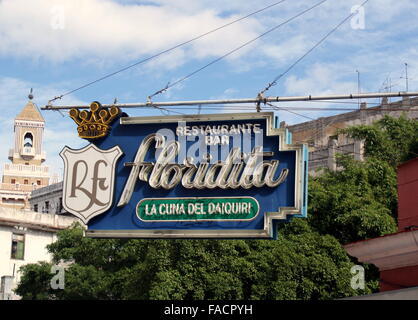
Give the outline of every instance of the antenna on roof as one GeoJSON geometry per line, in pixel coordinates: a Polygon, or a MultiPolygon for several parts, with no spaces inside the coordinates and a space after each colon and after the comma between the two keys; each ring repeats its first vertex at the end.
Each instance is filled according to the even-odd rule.
{"type": "MultiPolygon", "coordinates": [[[[360,94],[361,89],[360,82],[360,73],[357,69],[356,71],[357,75],[357,86],[358,92],[356,93],[360,94]]],[[[361,100],[359,97],[358,102],[358,106],[360,109],[361,100]]]]}

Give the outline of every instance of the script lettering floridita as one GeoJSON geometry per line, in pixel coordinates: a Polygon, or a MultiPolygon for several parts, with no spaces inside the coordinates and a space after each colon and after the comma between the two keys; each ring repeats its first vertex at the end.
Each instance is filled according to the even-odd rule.
{"type": "Polygon", "coordinates": [[[278,175],[279,160],[259,160],[273,156],[273,152],[264,152],[262,146],[254,147],[244,162],[244,156],[239,147],[232,148],[224,161],[219,161],[213,164],[203,161],[195,165],[192,158],[187,158],[182,165],[173,162],[182,147],[178,141],[168,141],[161,135],[153,133],[147,136],[142,142],[137,151],[134,162],[124,164],[132,167],[118,205],[123,206],[128,203],[138,180],[146,182],[153,188],[163,188],[169,190],[180,184],[184,187],[190,189],[195,188],[199,189],[208,188],[234,189],[241,188],[248,189],[254,187],[260,188],[265,186],[273,188],[278,186],[286,180],[288,173],[288,169],[282,169],[278,175]],[[161,149],[155,163],[143,161],[154,143],[156,149],[161,149]]]}

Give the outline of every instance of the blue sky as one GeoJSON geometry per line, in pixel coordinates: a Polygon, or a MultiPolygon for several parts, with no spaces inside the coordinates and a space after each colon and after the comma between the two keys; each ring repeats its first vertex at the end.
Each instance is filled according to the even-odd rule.
{"type": "MultiPolygon", "coordinates": [[[[275,0],[193,0],[118,1],[111,0],[0,0],[0,148],[1,162],[7,162],[7,150],[11,148],[13,136],[13,119],[26,103],[30,88],[34,89],[34,102],[41,108],[48,100],[125,66],[159,52],[275,2],[275,0]]],[[[392,91],[405,91],[405,68],[404,63],[408,63],[409,91],[418,91],[418,43],[417,0],[369,0],[364,11],[364,29],[358,24],[360,17],[346,23],[267,92],[267,96],[314,95],[357,92],[357,69],[360,73],[362,92],[386,91],[384,83],[393,83],[392,91]]],[[[314,45],[320,39],[351,12],[352,7],[363,2],[358,0],[328,0],[324,4],[192,77],[152,100],[158,101],[255,97],[259,91],[314,45]]],[[[320,1],[318,0],[288,0],[277,6],[162,56],[58,100],[55,105],[87,104],[94,100],[110,104],[116,97],[119,102],[144,102],[149,95],[242,44],[320,1]]],[[[44,147],[47,153],[47,163],[55,173],[62,174],[62,160],[57,155],[65,144],[76,149],[86,143],[76,136],[76,127],[70,118],[57,112],[42,111],[46,124],[44,147]]],[[[283,111],[278,113],[280,119],[292,123],[303,122],[307,119],[283,111]]],[[[162,114],[158,110],[137,109],[127,111],[132,116],[162,114]]],[[[281,106],[328,107],[331,103],[309,103],[281,104],[281,106]]],[[[304,111],[305,115],[314,118],[335,113],[328,111],[304,111]]],[[[185,113],[196,113],[196,110],[176,110],[185,113]]],[[[356,105],[339,104],[334,106],[356,107],[356,105]]],[[[203,108],[202,114],[216,111],[203,108]]],[[[226,109],[218,109],[219,113],[231,111],[226,109]]]]}

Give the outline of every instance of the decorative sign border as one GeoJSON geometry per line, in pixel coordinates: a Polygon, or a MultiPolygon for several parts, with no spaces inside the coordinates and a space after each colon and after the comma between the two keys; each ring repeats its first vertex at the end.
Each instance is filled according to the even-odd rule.
{"type": "Polygon", "coordinates": [[[277,128],[274,113],[270,112],[261,112],[257,113],[242,113],[197,115],[165,116],[135,117],[120,117],[120,125],[186,122],[222,121],[235,120],[266,120],[267,136],[279,136],[279,151],[296,151],[295,178],[295,207],[279,207],[276,212],[264,212],[264,228],[255,230],[241,229],[221,229],[217,230],[201,229],[160,229],[116,230],[94,230],[90,229],[86,231],[86,236],[97,238],[277,238],[276,229],[278,221],[283,221],[293,217],[306,217],[307,213],[308,153],[307,145],[301,144],[291,144],[291,135],[285,128],[277,128]]]}

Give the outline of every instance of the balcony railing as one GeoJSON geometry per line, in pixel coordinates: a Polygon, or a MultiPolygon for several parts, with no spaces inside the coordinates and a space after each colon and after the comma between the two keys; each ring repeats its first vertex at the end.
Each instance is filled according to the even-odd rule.
{"type": "Polygon", "coordinates": [[[0,190],[13,191],[27,192],[31,192],[37,188],[41,187],[36,185],[18,184],[4,183],[0,183],[0,190]]]}
{"type": "Polygon", "coordinates": [[[19,155],[26,156],[30,156],[38,158],[42,160],[45,160],[46,158],[46,152],[42,151],[40,154],[36,154],[35,149],[35,148],[24,147],[21,151],[21,154],[20,154],[13,149],[9,149],[9,153],[8,157],[11,161],[14,158],[18,158],[21,156],[19,155]]]}
{"type": "Polygon", "coordinates": [[[3,170],[3,174],[6,175],[14,175],[12,174],[21,175],[36,175],[44,177],[49,177],[49,167],[47,166],[26,165],[20,164],[4,164],[3,170]]]}

